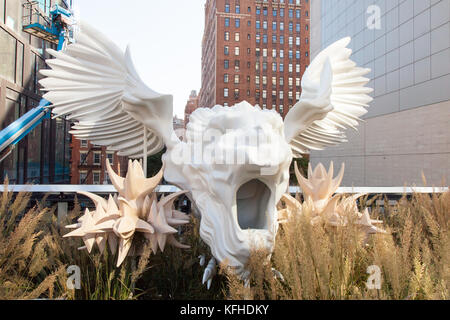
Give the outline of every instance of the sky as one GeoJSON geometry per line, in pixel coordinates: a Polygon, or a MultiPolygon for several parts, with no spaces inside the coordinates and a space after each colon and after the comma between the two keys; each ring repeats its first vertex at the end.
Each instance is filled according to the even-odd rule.
{"type": "Polygon", "coordinates": [[[201,86],[201,45],[204,27],[204,5],[206,0],[107,0],[74,0],[74,9],[78,17],[99,30],[124,50],[130,45],[132,55],[136,68],[142,79],[148,86],[159,93],[174,95],[174,114],[184,119],[184,108],[192,90],[199,91],[201,86]]]}

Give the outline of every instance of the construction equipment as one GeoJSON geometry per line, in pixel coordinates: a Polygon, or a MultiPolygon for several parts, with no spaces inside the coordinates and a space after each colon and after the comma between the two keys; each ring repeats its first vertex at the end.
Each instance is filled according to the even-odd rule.
{"type": "MultiPolygon", "coordinates": [[[[67,41],[72,41],[73,33],[73,12],[55,4],[52,8],[42,8],[42,2],[38,1],[26,0],[23,4],[23,31],[46,41],[56,44],[58,51],[62,50],[67,41]]],[[[42,98],[38,107],[31,110],[8,126],[0,132],[0,162],[2,162],[12,151],[19,142],[45,119],[50,118],[51,112],[49,108],[50,102],[42,98]]]]}

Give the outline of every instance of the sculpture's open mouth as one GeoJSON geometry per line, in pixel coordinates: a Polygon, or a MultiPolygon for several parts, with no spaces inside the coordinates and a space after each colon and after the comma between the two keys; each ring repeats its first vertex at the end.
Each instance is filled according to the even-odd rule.
{"type": "Polygon", "coordinates": [[[269,210],[268,206],[271,195],[271,191],[266,184],[257,179],[253,179],[240,187],[236,193],[236,203],[238,224],[242,230],[253,229],[261,229],[268,230],[268,222],[269,210]]]}

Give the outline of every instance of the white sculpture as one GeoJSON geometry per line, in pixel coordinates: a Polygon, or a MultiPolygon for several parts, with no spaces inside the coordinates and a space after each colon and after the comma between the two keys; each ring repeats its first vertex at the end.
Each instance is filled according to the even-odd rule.
{"type": "Polygon", "coordinates": [[[258,245],[272,249],[278,225],[276,205],[288,187],[289,167],[293,156],[298,157],[310,150],[316,150],[346,141],[342,129],[358,126],[359,117],[365,114],[367,105],[372,100],[367,94],[373,90],[364,86],[369,80],[363,76],[371,70],[359,68],[350,60],[351,50],[346,48],[351,38],[342,39],[320,53],[308,67],[303,77],[301,99],[289,112],[284,122],[275,111],[262,110],[243,102],[231,108],[217,106],[211,109],[197,109],[191,116],[185,142],[181,142],[172,131],[172,97],[154,92],[141,81],[132,63],[128,48],[125,54],[104,36],[83,22],[77,42],[69,46],[65,52],[47,51],[57,59],[46,61],[52,69],[40,72],[47,77],[40,82],[47,92],[44,97],[53,103],[53,114],[78,121],[71,132],[80,139],[86,139],[132,158],[144,158],[168,147],[163,159],[165,166],[164,177],[168,182],[190,191],[193,200],[201,215],[200,236],[210,247],[214,257],[220,262],[225,261],[242,274],[252,246],[258,245]],[[195,157],[196,152],[212,155],[208,159],[195,157]],[[239,154],[245,161],[236,160],[235,152],[239,154]]]}
{"type": "MultiPolygon", "coordinates": [[[[296,164],[295,165],[295,173],[303,194],[305,202],[311,210],[312,216],[311,222],[313,225],[322,222],[335,227],[345,227],[352,223],[361,227],[366,234],[366,241],[370,234],[383,233],[387,233],[374,225],[383,223],[381,220],[372,220],[367,207],[362,214],[359,211],[355,201],[366,194],[359,194],[349,197],[343,197],[339,195],[334,195],[339,187],[344,175],[344,163],[337,177],[333,179],[334,169],[333,161],[330,165],[328,173],[323,165],[319,163],[313,172],[311,164],[309,164],[308,171],[308,179],[302,176],[296,164]]],[[[280,223],[284,223],[288,221],[290,216],[294,214],[301,214],[303,207],[299,201],[289,195],[284,195],[282,199],[287,207],[279,211],[280,223]]]]}
{"type": "Polygon", "coordinates": [[[118,256],[117,267],[119,267],[130,252],[138,253],[141,248],[134,245],[133,240],[136,232],[141,233],[150,243],[152,250],[156,255],[158,248],[163,252],[167,243],[179,248],[189,248],[189,246],[183,245],[176,240],[174,236],[178,231],[174,227],[189,223],[189,217],[183,213],[173,209],[173,203],[176,198],[187,192],[179,192],[163,198],[158,202],[154,190],[162,178],[162,171],[153,178],[146,179],[139,161],[129,161],[129,167],[126,179],[116,175],[107,160],[107,167],[108,173],[119,195],[115,197],[109,196],[108,201],[94,194],[83,192],[79,193],[91,198],[97,208],[93,213],[86,209],[85,214],[79,219],[77,224],[66,226],[67,229],[75,229],[63,237],[82,237],[85,244],[81,249],[86,248],[90,254],[96,242],[101,253],[103,253],[107,242],[112,253],[116,253],[118,247],[118,256]]]}

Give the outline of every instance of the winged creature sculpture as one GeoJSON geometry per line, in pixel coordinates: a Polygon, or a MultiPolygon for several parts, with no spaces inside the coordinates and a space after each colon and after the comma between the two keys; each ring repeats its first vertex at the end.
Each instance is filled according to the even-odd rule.
{"type": "Polygon", "coordinates": [[[141,158],[160,152],[165,146],[167,150],[163,157],[165,180],[189,192],[201,218],[200,235],[209,246],[212,254],[218,262],[225,262],[240,274],[245,274],[245,266],[252,248],[259,245],[272,251],[278,227],[276,205],[289,186],[289,168],[293,157],[299,157],[311,150],[320,150],[346,141],[345,128],[356,128],[370,101],[371,88],[365,87],[369,80],[364,77],[371,69],[359,68],[350,58],[352,51],[347,48],[351,38],[345,38],[333,44],[316,56],[303,75],[301,98],[289,112],[284,121],[275,110],[266,110],[243,101],[232,107],[199,108],[191,115],[184,142],[174,134],[172,122],[173,110],[173,96],[158,93],[145,85],[134,68],[128,48],[125,53],[98,31],[82,22],[76,43],[69,45],[64,52],[48,51],[55,59],[46,60],[51,69],[40,71],[46,77],[40,82],[46,92],[44,98],[51,102],[54,116],[64,117],[75,122],[71,132],[76,138],[89,140],[129,158],[141,158]],[[195,157],[198,152],[211,155],[208,159],[195,157]]]}

